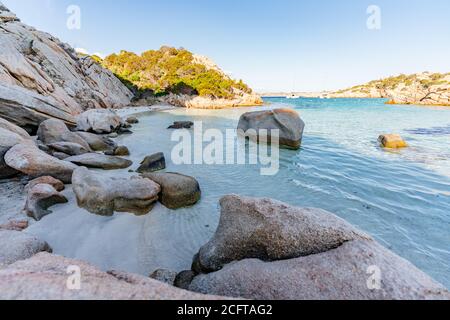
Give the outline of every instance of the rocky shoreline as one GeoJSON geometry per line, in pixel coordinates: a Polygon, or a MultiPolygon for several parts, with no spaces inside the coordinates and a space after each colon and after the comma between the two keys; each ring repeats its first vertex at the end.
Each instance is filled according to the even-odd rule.
{"type": "MultiPolygon", "coordinates": [[[[193,258],[192,269],[178,273],[167,270],[156,270],[148,277],[117,271],[103,272],[84,262],[53,255],[48,244],[26,233],[27,222],[51,213],[48,208],[63,197],[58,193],[64,185],[57,178],[72,184],[79,205],[94,214],[111,215],[118,211],[147,214],[160,196],[164,205],[173,208],[195,205],[199,198],[193,194],[200,188],[193,178],[185,177],[186,181],[181,183],[178,176],[165,173],[144,173],[141,178],[122,179],[100,182],[102,178],[88,169],[70,165],[70,161],[60,160],[55,164],[68,167],[63,170],[48,170],[48,160],[44,167],[39,163],[34,163],[32,171],[28,171],[35,154],[50,156],[39,148],[30,136],[29,142],[16,145],[25,150],[32,149],[27,166],[15,166],[24,173],[32,172],[32,177],[14,181],[15,187],[10,190],[13,197],[19,189],[28,192],[27,212],[32,212],[28,218],[18,213],[0,224],[0,298],[7,299],[226,299],[223,297],[254,299],[369,299],[373,300],[394,299],[450,299],[450,294],[446,289],[409,263],[378,244],[372,238],[331,213],[319,209],[297,208],[269,199],[248,198],[235,195],[224,196],[221,201],[221,220],[215,235],[193,258]],[[67,266],[82,266],[83,286],[79,291],[66,288],[67,266]],[[371,267],[379,269],[382,275],[378,289],[371,288],[368,282],[371,267]],[[173,191],[177,198],[171,198],[171,184],[183,186],[173,191]],[[37,173],[42,167],[47,171],[37,173]],[[180,189],[187,195],[179,195],[180,189]]],[[[78,140],[82,131],[69,131],[59,121],[48,120],[41,123],[39,141],[78,140]]],[[[109,141],[104,132],[100,134],[89,134],[88,148],[94,148],[98,142],[109,141]]],[[[102,120],[121,123],[115,130],[127,123],[102,112],[102,120]]],[[[115,128],[96,121],[94,128],[115,128]]],[[[128,115],[129,120],[134,123],[140,119],[128,115]]],[[[19,157],[24,151],[12,149],[19,157]]],[[[0,186],[11,186],[11,181],[0,186]]],[[[10,123],[9,128],[14,131],[14,125],[10,123]]]]}
{"type": "MultiPolygon", "coordinates": [[[[70,201],[99,218],[106,219],[120,212],[139,216],[149,214],[157,203],[171,210],[195,206],[202,198],[201,184],[194,178],[178,172],[165,172],[165,156],[160,152],[144,157],[137,173],[130,170],[127,176],[102,175],[100,170],[128,169],[132,164],[127,146],[118,145],[114,138],[126,134],[133,134],[133,126],[140,122],[136,113],[168,108],[161,106],[115,110],[131,105],[132,93],[115,77],[88,58],[78,58],[73,49],[51,36],[20,23],[16,16],[0,3],[0,42],[6,53],[0,59],[0,299],[152,299],[225,299],[229,298],[274,299],[450,299],[449,291],[408,262],[384,248],[367,235],[333,214],[320,209],[294,207],[273,200],[226,195],[220,200],[221,220],[215,235],[194,257],[191,270],[176,272],[169,270],[153,270],[149,277],[113,270],[105,272],[85,262],[53,254],[50,244],[26,232],[28,227],[45,217],[53,214],[52,207],[57,204],[63,206],[70,201]],[[82,284],[80,288],[73,288],[68,271],[73,265],[79,268],[82,284]],[[381,271],[381,279],[372,279],[370,270],[381,271]],[[74,197],[70,198],[62,191],[70,184],[74,197]]],[[[294,149],[300,148],[305,124],[296,113],[289,110],[273,110],[245,114],[238,125],[243,129],[281,129],[281,145],[294,149]]],[[[167,103],[184,107],[211,108],[211,101],[200,98],[169,96],[167,103]]],[[[243,95],[235,100],[215,101],[213,107],[231,107],[261,104],[259,96],[243,95]]],[[[175,122],[169,130],[190,128],[191,122],[175,122]]]]}

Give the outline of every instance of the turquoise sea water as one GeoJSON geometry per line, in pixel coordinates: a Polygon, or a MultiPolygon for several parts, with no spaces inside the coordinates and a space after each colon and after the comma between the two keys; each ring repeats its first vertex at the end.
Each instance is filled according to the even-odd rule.
{"type": "MultiPolygon", "coordinates": [[[[129,147],[135,170],[144,156],[161,151],[167,155],[168,171],[177,171],[196,177],[201,184],[203,195],[201,202],[194,207],[173,211],[159,205],[147,216],[137,217],[127,214],[118,214],[110,218],[98,217],[76,207],[74,198],[70,190],[65,191],[72,204],[55,207],[54,213],[31,227],[29,231],[46,239],[57,253],[90,261],[106,269],[118,269],[147,274],[158,268],[177,270],[189,269],[193,255],[213,235],[219,220],[218,200],[225,194],[234,193],[251,196],[274,198],[298,206],[322,208],[331,211],[369,233],[384,245],[417,266],[445,285],[450,288],[450,108],[384,105],[385,100],[369,99],[307,99],[289,100],[281,98],[266,99],[267,108],[288,107],[298,111],[306,124],[302,150],[280,150],[280,172],[274,176],[260,176],[260,166],[174,165],[169,157],[176,142],[171,141],[171,132],[165,128],[176,120],[202,120],[205,128],[236,129],[239,116],[252,108],[228,110],[192,110],[178,109],[168,112],[142,114],[133,135],[119,137],[118,142],[129,147]],[[387,151],[378,147],[377,138],[381,133],[400,133],[408,142],[411,147],[398,151],[387,151]]],[[[127,169],[100,174],[129,176],[127,169]]]]}

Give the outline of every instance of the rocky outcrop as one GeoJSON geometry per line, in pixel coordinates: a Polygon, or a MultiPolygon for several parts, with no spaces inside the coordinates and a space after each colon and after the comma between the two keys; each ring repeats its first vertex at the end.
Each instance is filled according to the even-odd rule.
{"type": "Polygon", "coordinates": [[[132,161],[119,157],[106,155],[97,153],[87,153],[76,156],[72,156],[63,160],[73,163],[77,165],[84,166],[90,168],[96,168],[100,169],[109,170],[122,169],[130,167],[133,163],[132,161]]]}
{"type": "Polygon", "coordinates": [[[222,109],[239,107],[254,106],[259,106],[264,104],[263,100],[259,95],[240,92],[241,93],[237,93],[235,97],[231,99],[217,98],[211,98],[202,96],[182,95],[170,94],[166,96],[159,98],[160,102],[169,104],[180,107],[198,109],[222,109]]]}
{"type": "Polygon", "coordinates": [[[392,299],[396,300],[413,299],[448,299],[450,296],[447,290],[411,264],[383,247],[366,235],[332,214],[322,210],[297,208],[273,200],[241,197],[233,195],[224,197],[221,201],[222,210],[220,223],[214,238],[200,250],[193,263],[193,270],[200,273],[190,283],[188,288],[196,292],[262,300],[296,300],[300,299],[313,300],[320,299],[329,300],[392,299]]]}
{"type": "Polygon", "coordinates": [[[346,242],[357,239],[369,239],[368,236],[357,230],[345,221],[330,213],[319,209],[300,208],[294,207],[269,199],[260,199],[241,197],[236,195],[224,196],[220,201],[221,216],[218,228],[213,238],[206,245],[201,248],[194,264],[196,271],[200,272],[204,271],[209,272],[218,270],[228,263],[248,258],[255,258],[265,261],[283,260],[320,253],[338,247],[346,242]]]}
{"type": "Polygon", "coordinates": [[[403,75],[372,81],[366,84],[356,86],[351,88],[328,94],[329,97],[336,98],[389,98],[389,104],[404,104],[427,105],[437,105],[450,106],[450,73],[443,74],[437,73],[424,72],[422,73],[407,75],[403,75]]]}
{"type": "Polygon", "coordinates": [[[305,124],[301,119],[296,111],[289,109],[277,109],[271,110],[245,113],[240,118],[238,126],[238,130],[242,130],[245,134],[246,132],[250,138],[270,142],[271,130],[279,130],[279,143],[280,145],[288,148],[297,149],[301,146],[305,124]],[[263,129],[268,130],[269,137],[265,136],[260,136],[260,130],[263,129]]]}
{"type": "Polygon", "coordinates": [[[142,176],[149,179],[161,186],[160,202],[168,208],[173,210],[194,205],[201,199],[201,192],[199,184],[195,178],[177,173],[147,173],[142,176]]]}
{"type": "Polygon", "coordinates": [[[160,191],[160,186],[148,179],[138,177],[134,177],[130,179],[102,177],[91,172],[85,168],[78,168],[73,174],[72,180],[73,188],[79,206],[95,214],[105,216],[111,216],[116,212],[129,212],[138,215],[144,215],[151,211],[155,203],[158,199],[158,195],[160,191]]]}
{"type": "Polygon", "coordinates": [[[114,111],[110,110],[90,110],[80,114],[77,118],[77,129],[80,131],[89,132],[93,132],[98,134],[116,132],[120,127],[124,125],[123,119],[117,115],[114,111]]]}
{"type": "Polygon", "coordinates": [[[158,281],[141,276],[122,272],[104,272],[84,262],[45,253],[40,253],[27,260],[20,261],[0,270],[0,299],[5,300],[192,300],[213,300],[220,299],[219,297],[202,295],[178,289],[158,281]],[[67,270],[76,265],[81,273],[81,287],[76,291],[76,281],[72,282],[67,270]]]}
{"type": "Polygon", "coordinates": [[[49,34],[37,30],[22,23],[2,5],[0,9],[0,68],[0,116],[30,131],[35,131],[41,121],[51,118],[61,119],[67,123],[74,124],[76,115],[90,108],[118,108],[128,105],[132,97],[132,93],[109,71],[104,69],[89,57],[79,58],[73,49],[49,34]]]}
{"type": "Polygon", "coordinates": [[[270,262],[265,262],[255,259],[248,259],[226,265],[221,271],[205,275],[199,275],[191,282],[189,289],[196,292],[261,300],[419,300],[450,299],[450,294],[446,289],[419,270],[410,263],[382,247],[373,241],[364,241],[358,240],[345,243],[338,248],[318,254],[293,259],[270,262]]]}
{"type": "Polygon", "coordinates": [[[136,171],[139,173],[148,173],[163,170],[166,168],[166,161],[163,153],[160,152],[144,158],[144,159],[141,163],[139,168],[136,171]]]}
{"type": "Polygon", "coordinates": [[[28,175],[34,178],[45,176],[50,176],[56,179],[58,179],[65,183],[70,183],[73,171],[78,167],[70,162],[62,161],[53,157],[40,150],[34,145],[27,143],[21,143],[11,148],[5,155],[5,161],[8,166],[18,171],[28,175]]]}
{"type": "Polygon", "coordinates": [[[28,194],[27,199],[25,206],[25,211],[28,216],[33,218],[38,221],[44,217],[52,213],[48,208],[56,204],[60,204],[68,202],[67,198],[61,194],[52,186],[48,184],[37,184],[28,190],[28,194]]]}
{"type": "Polygon", "coordinates": [[[51,249],[47,243],[36,238],[23,232],[7,230],[0,230],[0,267],[11,264],[17,261],[27,259],[40,252],[44,251],[51,252],[51,249]]]}
{"type": "Polygon", "coordinates": [[[81,146],[86,150],[90,151],[90,147],[88,143],[81,137],[75,133],[69,130],[64,122],[60,120],[54,119],[50,119],[41,123],[37,132],[38,139],[47,145],[56,143],[65,142],[75,143],[81,146]]]}

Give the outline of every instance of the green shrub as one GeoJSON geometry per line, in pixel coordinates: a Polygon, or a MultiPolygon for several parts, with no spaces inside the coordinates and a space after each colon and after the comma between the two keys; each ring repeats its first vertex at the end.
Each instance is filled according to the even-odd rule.
{"type": "Polygon", "coordinates": [[[181,93],[189,92],[193,94],[197,93],[201,96],[205,96],[219,98],[232,98],[236,89],[251,94],[251,90],[242,80],[236,81],[216,70],[208,69],[203,65],[199,64],[193,62],[193,54],[185,49],[177,49],[170,47],[162,47],[158,50],[150,50],[138,55],[131,52],[122,51],[118,54],[113,54],[107,57],[103,61],[103,66],[109,69],[115,74],[128,86],[131,84],[138,90],[153,90],[156,95],[167,94],[168,92],[181,93]]]}

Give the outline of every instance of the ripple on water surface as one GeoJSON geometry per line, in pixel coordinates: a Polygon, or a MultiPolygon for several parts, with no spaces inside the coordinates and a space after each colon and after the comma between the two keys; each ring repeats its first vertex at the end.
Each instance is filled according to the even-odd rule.
{"type": "MultiPolygon", "coordinates": [[[[129,147],[135,170],[146,155],[162,151],[166,154],[169,171],[175,171],[194,176],[199,180],[203,194],[201,202],[194,207],[171,211],[158,204],[148,216],[137,217],[127,214],[118,214],[110,218],[94,216],[77,207],[70,189],[66,191],[71,204],[55,206],[54,213],[31,227],[29,231],[41,236],[51,244],[56,253],[90,261],[106,269],[122,269],[147,275],[159,267],[178,271],[190,268],[193,255],[212,237],[219,220],[218,200],[224,195],[231,193],[260,197],[271,197],[293,205],[322,208],[333,212],[371,234],[386,246],[407,259],[450,288],[450,261],[450,139],[444,135],[420,135],[407,130],[425,127],[446,127],[450,121],[450,110],[384,106],[384,100],[327,100],[301,99],[293,104],[307,124],[302,151],[282,150],[280,156],[280,172],[274,177],[261,176],[258,166],[240,166],[174,165],[170,159],[171,150],[176,143],[169,140],[172,132],[165,128],[175,120],[203,120],[205,128],[217,128],[223,130],[236,127],[238,118],[246,109],[211,111],[179,110],[142,115],[133,135],[119,137],[118,142],[129,147]],[[410,148],[394,153],[384,151],[378,147],[376,142],[378,135],[387,132],[401,133],[410,144],[410,148]]],[[[286,106],[287,99],[271,99],[271,107],[286,106]]],[[[129,176],[127,170],[100,173],[129,176]]]]}

